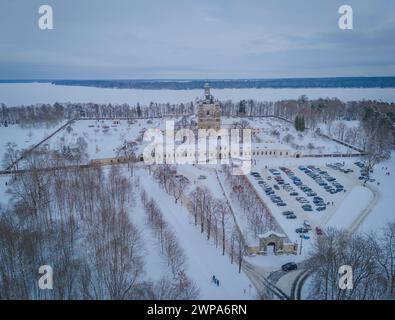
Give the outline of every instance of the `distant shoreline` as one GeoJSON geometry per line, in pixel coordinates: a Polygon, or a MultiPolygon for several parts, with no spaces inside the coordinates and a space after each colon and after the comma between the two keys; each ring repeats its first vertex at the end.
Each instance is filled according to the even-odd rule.
{"type": "Polygon", "coordinates": [[[55,85],[68,86],[77,86],[101,88],[124,89],[157,90],[193,90],[202,88],[207,81],[211,87],[215,89],[305,89],[322,88],[320,89],[339,88],[343,89],[350,88],[360,89],[363,88],[395,88],[395,77],[329,77],[327,78],[300,78],[266,79],[210,79],[206,80],[202,79],[135,79],[126,80],[128,79],[88,80],[42,80],[38,79],[12,80],[0,80],[0,83],[50,83],[55,85]]]}

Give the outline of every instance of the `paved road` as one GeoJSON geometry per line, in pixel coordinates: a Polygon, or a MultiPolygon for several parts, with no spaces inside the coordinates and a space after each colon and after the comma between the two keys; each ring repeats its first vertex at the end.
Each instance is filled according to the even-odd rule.
{"type": "Polygon", "coordinates": [[[289,300],[290,298],[282,289],[277,286],[266,277],[266,273],[261,270],[257,267],[245,261],[243,263],[243,270],[250,279],[262,297],[266,299],[285,300],[289,300]]]}

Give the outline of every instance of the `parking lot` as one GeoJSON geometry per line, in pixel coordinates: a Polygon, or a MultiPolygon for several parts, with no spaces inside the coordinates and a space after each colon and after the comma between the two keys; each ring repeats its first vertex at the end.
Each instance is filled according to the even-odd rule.
{"type": "Polygon", "coordinates": [[[272,213],[291,241],[300,242],[301,238],[307,241],[311,238],[322,235],[326,225],[337,210],[343,201],[354,187],[362,184],[358,179],[358,168],[354,165],[348,165],[347,168],[341,163],[326,163],[328,164],[322,165],[265,167],[251,173],[250,180],[259,194],[270,209],[272,213]]]}

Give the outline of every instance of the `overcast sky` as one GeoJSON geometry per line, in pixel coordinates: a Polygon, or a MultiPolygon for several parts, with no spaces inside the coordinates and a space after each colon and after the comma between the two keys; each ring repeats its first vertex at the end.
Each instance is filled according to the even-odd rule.
{"type": "Polygon", "coordinates": [[[383,0],[324,0],[107,0],[0,0],[0,79],[84,79],[203,78],[268,78],[291,77],[365,76],[395,76],[395,1],[383,0]],[[54,12],[54,30],[43,31],[38,28],[38,7],[43,4],[52,5],[54,12]],[[354,30],[343,31],[338,28],[338,8],[343,4],[352,5],[354,12],[354,30]]]}

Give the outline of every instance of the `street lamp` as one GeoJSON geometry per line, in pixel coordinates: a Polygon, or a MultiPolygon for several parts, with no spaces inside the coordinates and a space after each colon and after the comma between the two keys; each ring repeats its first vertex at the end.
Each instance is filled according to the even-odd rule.
{"type": "Polygon", "coordinates": [[[299,253],[301,256],[302,252],[302,246],[304,235],[305,234],[300,234],[300,240],[301,238],[300,245],[300,253],[299,253]]]}

